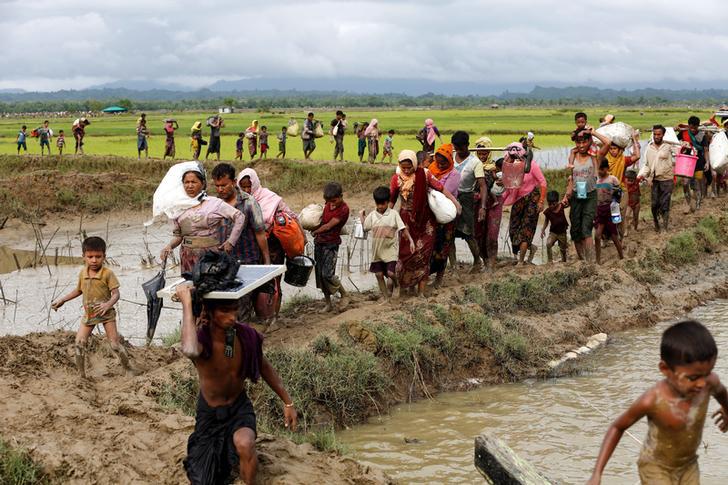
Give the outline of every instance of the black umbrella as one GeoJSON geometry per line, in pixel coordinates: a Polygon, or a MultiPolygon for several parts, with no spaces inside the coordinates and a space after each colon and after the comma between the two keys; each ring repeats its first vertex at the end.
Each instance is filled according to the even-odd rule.
{"type": "Polygon", "coordinates": [[[157,296],[157,292],[165,287],[165,273],[166,259],[162,264],[161,271],[150,280],[141,285],[147,300],[147,346],[151,343],[155,333],[156,327],[163,305],[163,299],[157,296]]]}

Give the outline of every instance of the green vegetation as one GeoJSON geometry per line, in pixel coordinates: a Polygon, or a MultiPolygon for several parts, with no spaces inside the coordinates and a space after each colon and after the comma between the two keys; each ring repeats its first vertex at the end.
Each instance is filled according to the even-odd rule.
{"type": "Polygon", "coordinates": [[[701,219],[695,227],[678,234],[669,239],[663,253],[664,261],[677,267],[696,262],[699,258],[701,253],[710,253],[715,251],[720,243],[728,240],[728,234],[724,228],[726,221],[722,217],[720,221],[710,216],[701,219]]]}
{"type": "Polygon", "coordinates": [[[162,337],[162,342],[165,347],[171,347],[176,344],[181,342],[181,327],[177,327],[170,333],[162,337]]]}
{"type": "Polygon", "coordinates": [[[177,373],[172,373],[170,377],[171,382],[165,383],[161,386],[159,392],[156,396],[157,402],[163,407],[170,410],[179,410],[187,415],[194,416],[195,414],[197,398],[199,393],[199,385],[197,377],[189,370],[177,373]]]}
{"type": "Polygon", "coordinates": [[[662,270],[664,266],[664,262],[660,253],[653,248],[649,248],[641,259],[629,259],[625,261],[625,270],[637,281],[644,284],[657,284],[662,282],[662,270]]]}
{"type": "Polygon", "coordinates": [[[34,462],[26,451],[17,448],[11,447],[9,443],[0,438],[0,483],[8,485],[39,485],[50,484],[51,480],[47,477],[40,466],[34,462]]]}

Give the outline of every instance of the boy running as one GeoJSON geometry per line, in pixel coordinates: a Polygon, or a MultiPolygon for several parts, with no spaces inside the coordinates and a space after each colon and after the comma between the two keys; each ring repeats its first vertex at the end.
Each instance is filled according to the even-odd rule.
{"type": "Polygon", "coordinates": [[[184,466],[189,480],[194,484],[215,484],[230,483],[231,474],[239,474],[245,483],[254,484],[257,471],[257,457],[255,449],[256,431],[256,420],[253,406],[245,391],[245,378],[255,382],[261,377],[283,401],[284,425],[294,431],[297,424],[297,415],[292,399],[284,387],[278,374],[263,355],[261,335],[251,327],[237,321],[239,300],[204,300],[203,309],[207,317],[201,320],[193,311],[191,287],[183,284],[177,287],[176,294],[183,307],[183,316],[181,334],[181,349],[185,356],[191,359],[198,372],[200,392],[197,403],[195,429],[189,438],[184,466]]]}
{"type": "Polygon", "coordinates": [[[85,364],[85,349],[88,339],[97,324],[103,324],[105,332],[110,343],[112,351],[116,354],[125,370],[130,371],[127,352],[121,341],[121,337],[118,332],[116,322],[116,314],[114,306],[118,301],[120,296],[118,280],[111,270],[103,266],[106,255],[106,243],[101,237],[87,237],[82,244],[82,250],[85,266],[80,272],[77,287],[68,294],[53,302],[50,306],[56,311],[68,301],[83,295],[84,316],[76,336],[75,362],[79,373],[82,378],[86,379],[85,364]]]}
{"type": "Polygon", "coordinates": [[[646,415],[648,422],[648,432],[637,463],[642,484],[699,484],[699,475],[697,450],[700,444],[709,401],[712,395],[722,407],[712,415],[718,428],[725,433],[728,429],[728,393],[713,370],[717,356],[716,344],[710,332],[699,322],[688,320],[672,325],[662,335],[659,369],[665,378],[648,390],[611,424],[603,441],[589,485],[598,485],[601,481],[603,470],[625,431],[646,415]]]}
{"type": "Polygon", "coordinates": [[[365,232],[371,231],[373,235],[372,251],[373,255],[369,271],[375,274],[383,301],[388,299],[390,295],[394,298],[398,298],[400,290],[396,276],[396,266],[399,252],[398,247],[399,232],[402,231],[409,242],[411,254],[415,252],[415,244],[407,228],[398,212],[389,208],[390,188],[381,186],[374,190],[373,195],[376,206],[376,210],[367,215],[363,209],[359,215],[365,232]],[[389,284],[385,281],[389,277],[389,284]]]}

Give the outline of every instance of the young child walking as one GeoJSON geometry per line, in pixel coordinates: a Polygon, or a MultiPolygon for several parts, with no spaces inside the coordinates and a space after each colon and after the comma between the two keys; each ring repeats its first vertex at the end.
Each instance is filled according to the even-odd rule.
{"type": "Polygon", "coordinates": [[[236,145],[235,160],[242,160],[243,152],[243,146],[245,139],[245,132],[240,132],[239,135],[238,139],[236,141],[236,145]]]}
{"type": "Polygon", "coordinates": [[[396,267],[399,251],[398,246],[399,234],[401,230],[409,242],[411,254],[415,252],[415,244],[398,211],[389,208],[390,190],[387,186],[380,186],[374,190],[373,194],[376,210],[367,215],[363,209],[359,215],[365,232],[371,232],[373,237],[372,250],[372,260],[369,271],[375,274],[381,294],[382,301],[386,301],[389,297],[398,298],[400,290],[396,276],[396,267]]]}
{"type": "Polygon", "coordinates": [[[65,137],[64,130],[59,130],[59,132],[58,136],[56,140],[56,145],[60,156],[62,157],[66,142],[65,141],[65,137]]]}
{"type": "Polygon", "coordinates": [[[602,234],[613,241],[617,250],[620,259],[623,259],[623,251],[619,233],[617,226],[612,220],[611,207],[612,202],[621,195],[620,182],[617,178],[609,173],[609,163],[607,159],[603,158],[600,164],[596,183],[597,193],[597,206],[596,215],[594,223],[595,227],[595,234],[594,238],[595,244],[596,260],[597,264],[601,264],[602,234]]]}
{"type": "MultiPolygon", "coordinates": [[[[640,206],[641,194],[640,183],[637,179],[637,172],[633,170],[627,170],[625,173],[625,185],[628,194],[627,211],[631,213],[632,222],[631,226],[635,232],[638,231],[638,227],[640,211],[640,206]]],[[[630,225],[625,223],[625,236],[628,234],[630,225]]],[[[625,212],[625,219],[627,215],[625,212]]]]}
{"type": "Polygon", "coordinates": [[[382,157],[381,161],[383,162],[387,157],[389,158],[388,162],[392,164],[393,150],[393,139],[395,131],[390,129],[384,139],[384,143],[382,157]]]}
{"type": "Polygon", "coordinates": [[[278,141],[279,152],[276,156],[276,158],[285,158],[286,154],[287,127],[283,126],[281,132],[277,137],[278,141]]]}
{"type": "Polygon", "coordinates": [[[562,262],[566,262],[568,245],[567,232],[569,224],[565,214],[566,203],[560,202],[558,191],[551,191],[547,193],[547,200],[548,206],[543,212],[545,220],[541,233],[541,238],[544,238],[546,231],[550,223],[550,230],[548,239],[546,244],[548,263],[553,263],[553,247],[558,241],[562,262]]]}
{"type": "Polygon", "coordinates": [[[341,239],[340,234],[349,217],[349,206],[344,202],[341,184],[334,182],[329,182],[324,186],[323,195],[325,202],[321,225],[311,233],[314,235],[314,251],[316,284],[323,292],[326,304],[324,311],[329,312],[333,310],[331,296],[338,292],[340,296],[339,306],[343,308],[348,304],[347,293],[339,279],[335,274],[337,257],[341,239]]]}
{"type": "Polygon", "coordinates": [[[699,474],[697,450],[701,443],[703,428],[711,395],[722,407],[712,415],[718,428],[725,433],[728,429],[728,393],[713,370],[717,356],[717,346],[710,332],[700,322],[688,320],[674,324],[663,333],[660,349],[659,369],[664,378],[649,389],[612,423],[607,432],[601,447],[594,470],[587,485],[598,485],[608,461],[625,431],[642,418],[647,416],[648,432],[638,460],[638,468],[641,484],[699,484],[699,474]]]}
{"type": "Polygon", "coordinates": [[[76,288],[66,295],[53,302],[51,306],[55,311],[69,301],[83,295],[84,314],[75,341],[75,360],[78,371],[82,378],[86,378],[85,365],[85,350],[87,342],[96,325],[103,324],[105,333],[113,351],[117,356],[125,371],[131,371],[129,364],[127,351],[121,342],[116,323],[116,313],[114,307],[120,297],[118,280],[112,271],[104,266],[104,262],[106,255],[106,243],[101,237],[88,237],[82,243],[82,252],[85,266],[80,273],[76,288]]]}
{"type": "Polygon", "coordinates": [[[21,129],[17,135],[16,139],[17,147],[17,154],[19,155],[22,147],[27,154],[27,126],[22,124],[21,129]]]}
{"type": "Polygon", "coordinates": [[[267,153],[269,145],[268,144],[268,137],[269,135],[267,130],[267,126],[261,126],[261,130],[259,136],[260,150],[260,154],[262,159],[267,159],[267,153]]]}

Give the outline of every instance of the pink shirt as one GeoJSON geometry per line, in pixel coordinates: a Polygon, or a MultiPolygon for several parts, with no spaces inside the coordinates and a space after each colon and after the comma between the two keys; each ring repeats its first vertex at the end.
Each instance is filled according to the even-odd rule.
{"type": "Polygon", "coordinates": [[[460,174],[457,170],[453,169],[445,175],[439,181],[447,191],[451,193],[454,197],[458,197],[458,192],[460,181],[460,174]]]}
{"type": "MultiPolygon", "coordinates": [[[[505,190],[503,204],[506,206],[512,205],[519,200],[533,191],[537,186],[546,187],[547,183],[545,178],[539,166],[536,162],[532,162],[530,172],[525,174],[522,185],[518,188],[505,190]]],[[[543,199],[544,195],[542,192],[541,196],[543,199]]]]}
{"type": "Polygon", "coordinates": [[[172,221],[174,235],[183,237],[187,236],[202,237],[218,237],[218,230],[224,219],[232,220],[233,224],[227,242],[234,246],[239,238],[245,223],[244,215],[238,209],[215,197],[207,197],[203,203],[188,209],[177,218],[172,221]]]}

